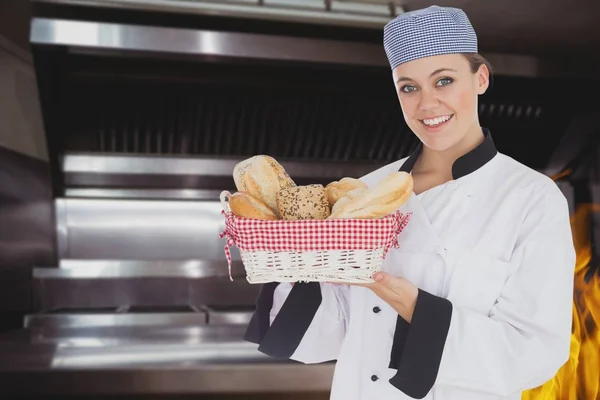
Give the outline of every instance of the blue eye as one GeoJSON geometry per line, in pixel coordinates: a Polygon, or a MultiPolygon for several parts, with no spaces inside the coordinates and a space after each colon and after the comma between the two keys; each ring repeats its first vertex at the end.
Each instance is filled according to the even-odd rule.
{"type": "Polygon", "coordinates": [[[442,78],[438,80],[436,86],[445,86],[450,84],[454,81],[453,80],[452,78],[442,78]]]}
{"type": "Polygon", "coordinates": [[[406,85],[401,88],[402,93],[403,92],[406,93],[410,93],[416,90],[416,87],[412,85],[406,85]]]}

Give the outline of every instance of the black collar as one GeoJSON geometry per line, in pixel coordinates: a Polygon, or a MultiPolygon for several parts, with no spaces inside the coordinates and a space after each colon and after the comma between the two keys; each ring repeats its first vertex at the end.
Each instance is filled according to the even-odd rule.
{"type": "MultiPolygon", "coordinates": [[[[471,173],[477,170],[483,166],[493,158],[497,154],[497,150],[493,141],[490,131],[483,127],[484,141],[474,149],[457,159],[453,164],[452,171],[453,179],[458,179],[471,173]]],[[[419,143],[417,147],[403,164],[399,171],[411,172],[423,148],[423,144],[419,143]]]]}

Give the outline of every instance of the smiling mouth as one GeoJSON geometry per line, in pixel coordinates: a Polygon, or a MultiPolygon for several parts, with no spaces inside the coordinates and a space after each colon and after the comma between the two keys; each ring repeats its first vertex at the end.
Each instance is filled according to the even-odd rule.
{"type": "Polygon", "coordinates": [[[433,118],[428,118],[421,120],[420,120],[426,127],[431,128],[436,128],[442,126],[453,118],[453,114],[449,115],[443,116],[441,116],[433,118]]]}

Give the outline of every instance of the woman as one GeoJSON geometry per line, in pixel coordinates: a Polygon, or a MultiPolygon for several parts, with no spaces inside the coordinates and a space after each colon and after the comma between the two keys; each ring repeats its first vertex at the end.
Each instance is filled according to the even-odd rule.
{"type": "Polygon", "coordinates": [[[432,7],[400,15],[384,28],[384,45],[406,123],[422,142],[413,154],[362,177],[369,186],[396,170],[409,171],[414,179],[414,193],[402,209],[413,213],[410,223],[400,236],[401,248],[391,251],[373,284],[343,285],[324,283],[295,284],[274,283],[263,286],[245,339],[260,344],[259,350],[274,357],[313,363],[337,360],[331,395],[331,399],[399,399],[422,398],[440,400],[520,399],[522,391],[539,386],[553,377],[569,356],[575,252],[572,239],[567,201],[552,180],[496,151],[490,132],[479,125],[477,100],[488,88],[490,71],[484,59],[477,54],[477,39],[468,19],[460,9],[432,7]]]}

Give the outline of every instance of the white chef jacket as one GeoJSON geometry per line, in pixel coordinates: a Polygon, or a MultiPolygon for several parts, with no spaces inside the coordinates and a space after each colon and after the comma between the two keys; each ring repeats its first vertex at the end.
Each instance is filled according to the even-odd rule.
{"type": "MultiPolygon", "coordinates": [[[[520,400],[522,391],[539,386],[552,378],[569,357],[571,329],[575,254],[566,199],[551,179],[498,152],[488,131],[484,130],[486,139],[480,146],[457,160],[453,168],[453,180],[411,197],[400,210],[414,214],[399,238],[400,248],[389,251],[382,269],[392,275],[404,277],[420,289],[410,325],[368,288],[328,283],[268,283],[261,289],[255,313],[246,332],[246,340],[259,344],[258,350],[275,357],[309,364],[337,360],[330,399],[341,400],[427,399],[432,400],[520,400]]],[[[411,171],[421,151],[420,145],[411,156],[390,164],[361,178],[371,186],[395,170],[411,171]]]]}

